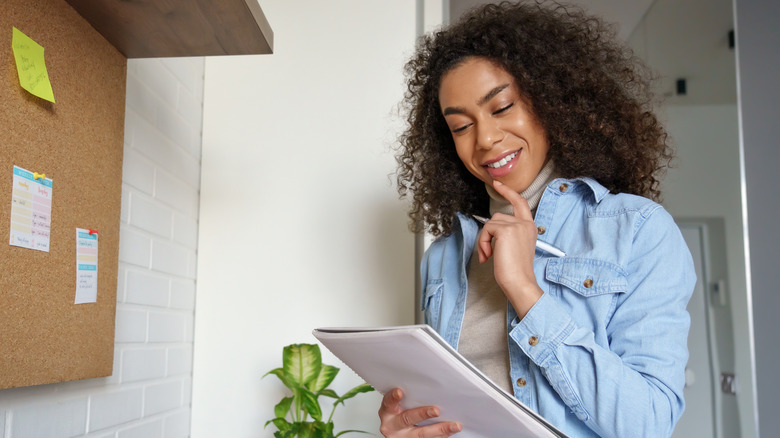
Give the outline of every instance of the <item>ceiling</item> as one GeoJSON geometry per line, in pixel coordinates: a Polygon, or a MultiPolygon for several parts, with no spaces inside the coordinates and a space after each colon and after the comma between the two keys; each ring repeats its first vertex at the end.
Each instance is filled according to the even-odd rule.
{"type": "MultiPolygon", "coordinates": [[[[728,32],[733,29],[733,0],[567,0],[589,12],[617,25],[618,35],[623,40],[658,73],[657,91],[663,98],[666,105],[736,104],[736,75],[735,50],[728,47],[728,32]],[[686,79],[686,95],[676,94],[676,83],[678,79],[686,79]]],[[[489,2],[498,3],[498,0],[449,0],[450,19],[454,20],[470,8],[489,2]]]]}

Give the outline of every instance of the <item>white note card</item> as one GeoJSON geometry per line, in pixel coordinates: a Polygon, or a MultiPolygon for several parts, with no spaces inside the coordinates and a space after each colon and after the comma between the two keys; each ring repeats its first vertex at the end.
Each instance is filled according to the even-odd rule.
{"type": "Polygon", "coordinates": [[[98,261],[98,233],[94,231],[86,229],[76,228],[76,240],[77,268],[75,304],[90,303],[95,303],[97,299],[98,261]]]}
{"type": "Polygon", "coordinates": [[[10,231],[10,245],[41,251],[49,252],[51,224],[51,217],[53,186],[53,182],[44,175],[29,171],[14,165],[13,172],[13,180],[10,231]]]}

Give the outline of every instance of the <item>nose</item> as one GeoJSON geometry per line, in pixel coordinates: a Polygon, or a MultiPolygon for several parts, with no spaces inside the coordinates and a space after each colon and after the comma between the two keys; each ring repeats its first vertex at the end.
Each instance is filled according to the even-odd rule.
{"type": "Polygon", "coordinates": [[[477,124],[477,147],[484,149],[491,149],[496,144],[502,141],[504,137],[504,133],[497,121],[491,118],[487,118],[481,121],[477,124]]]}

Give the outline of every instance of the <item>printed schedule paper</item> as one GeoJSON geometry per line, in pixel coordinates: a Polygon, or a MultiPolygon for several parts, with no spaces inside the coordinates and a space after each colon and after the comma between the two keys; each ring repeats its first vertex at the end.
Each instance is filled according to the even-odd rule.
{"type": "Polygon", "coordinates": [[[376,390],[384,394],[396,387],[402,388],[405,394],[401,405],[406,409],[430,405],[439,406],[441,413],[440,417],[419,424],[427,424],[437,421],[459,421],[464,429],[456,436],[466,438],[493,438],[497,437],[558,438],[567,436],[543,418],[496,385],[440,337],[429,325],[414,325],[410,326],[367,328],[321,328],[313,330],[313,335],[326,347],[376,390]]]}
{"type": "Polygon", "coordinates": [[[77,245],[76,249],[77,259],[76,265],[77,269],[76,284],[75,304],[90,303],[95,303],[97,299],[97,280],[98,272],[97,268],[98,260],[98,233],[94,232],[90,235],[90,230],[84,229],[76,228],[76,239],[77,245]]]}
{"type": "Polygon", "coordinates": [[[13,172],[13,181],[10,232],[10,245],[41,251],[49,252],[51,224],[51,217],[53,184],[52,180],[36,174],[14,165],[13,172]]]}

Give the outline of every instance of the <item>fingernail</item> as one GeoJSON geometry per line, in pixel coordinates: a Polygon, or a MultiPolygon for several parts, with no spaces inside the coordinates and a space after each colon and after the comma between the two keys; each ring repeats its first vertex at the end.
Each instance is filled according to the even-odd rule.
{"type": "Polygon", "coordinates": [[[401,398],[401,393],[399,389],[397,389],[393,391],[393,398],[396,400],[400,400],[401,398]]]}
{"type": "Polygon", "coordinates": [[[503,185],[500,181],[496,180],[494,180],[494,184],[497,185],[503,185]]]}
{"type": "Polygon", "coordinates": [[[462,426],[459,424],[454,424],[450,426],[450,431],[453,432],[459,432],[462,430],[462,426]]]}
{"type": "Polygon", "coordinates": [[[431,417],[435,417],[438,415],[435,408],[429,408],[427,412],[430,418],[431,417]]]}

